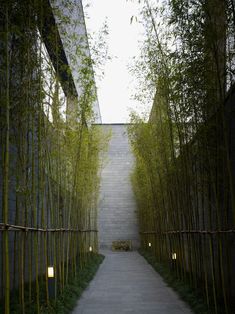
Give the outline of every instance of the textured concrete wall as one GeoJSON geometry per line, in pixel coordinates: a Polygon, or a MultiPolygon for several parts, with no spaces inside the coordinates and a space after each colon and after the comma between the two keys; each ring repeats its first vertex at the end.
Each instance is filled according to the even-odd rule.
{"type": "Polygon", "coordinates": [[[104,159],[107,159],[101,174],[101,184],[99,210],[99,235],[100,247],[111,247],[112,241],[119,240],[132,240],[133,245],[135,248],[139,246],[139,239],[135,200],[132,189],[130,178],[131,170],[134,164],[134,158],[128,140],[126,125],[124,124],[113,124],[109,125],[101,125],[101,129],[108,132],[111,128],[112,136],[109,145],[109,149],[104,159]]]}
{"type": "MultiPolygon", "coordinates": [[[[82,0],[49,0],[52,7],[54,16],[59,33],[62,43],[63,47],[72,75],[78,96],[79,97],[82,95],[84,87],[81,83],[81,72],[79,71],[84,65],[84,56],[90,57],[90,52],[88,40],[85,20],[83,8],[82,0]],[[65,23],[64,20],[70,21],[65,23]]],[[[92,108],[95,116],[94,119],[95,123],[101,123],[101,117],[98,99],[97,99],[92,103],[92,108]]],[[[95,81],[92,92],[97,96],[96,93],[95,81]]],[[[94,80],[94,76],[92,73],[92,77],[94,80]]]]}

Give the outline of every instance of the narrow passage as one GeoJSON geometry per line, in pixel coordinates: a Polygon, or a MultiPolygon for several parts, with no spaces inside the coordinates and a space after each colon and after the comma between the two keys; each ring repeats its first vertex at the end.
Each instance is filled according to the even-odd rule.
{"type": "Polygon", "coordinates": [[[192,313],[185,303],[181,300],[173,290],[166,285],[163,280],[144,259],[138,252],[115,252],[105,251],[103,253],[106,257],[95,277],[78,302],[73,314],[119,314],[124,313],[147,314],[187,314],[192,313]]]}

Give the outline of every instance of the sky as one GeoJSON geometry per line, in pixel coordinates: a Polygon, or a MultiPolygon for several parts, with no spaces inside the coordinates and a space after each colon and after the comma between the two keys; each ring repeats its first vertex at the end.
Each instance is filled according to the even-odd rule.
{"type": "Polygon", "coordinates": [[[104,70],[105,74],[102,80],[96,79],[98,98],[103,123],[128,123],[130,110],[137,110],[140,106],[138,102],[132,99],[137,82],[133,76],[128,72],[128,64],[132,63],[133,57],[139,54],[139,45],[138,41],[142,41],[143,35],[142,24],[135,22],[131,24],[130,21],[132,15],[137,15],[139,7],[137,1],[117,0],[83,0],[86,20],[86,25],[88,32],[92,34],[98,31],[102,26],[106,18],[108,27],[109,33],[106,39],[109,53],[113,59],[107,61],[104,70]],[[89,3],[89,7],[85,6],[89,3]]]}

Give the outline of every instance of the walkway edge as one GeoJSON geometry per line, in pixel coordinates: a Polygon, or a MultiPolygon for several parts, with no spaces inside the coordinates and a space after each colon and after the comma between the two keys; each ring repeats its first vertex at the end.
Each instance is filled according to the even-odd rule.
{"type": "Polygon", "coordinates": [[[169,267],[158,262],[154,256],[151,252],[145,251],[140,249],[138,250],[139,254],[145,258],[145,259],[162,278],[166,284],[174,290],[182,300],[186,303],[195,314],[205,314],[209,313],[207,306],[203,299],[204,298],[194,290],[186,283],[178,279],[176,274],[171,271],[169,267]]]}

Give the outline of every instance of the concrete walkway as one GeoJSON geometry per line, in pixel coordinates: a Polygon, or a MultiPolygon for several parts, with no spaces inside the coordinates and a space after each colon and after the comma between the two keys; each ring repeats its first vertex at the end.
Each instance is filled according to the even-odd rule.
{"type": "Polygon", "coordinates": [[[72,314],[119,314],[123,313],[142,314],[188,314],[192,313],[185,303],[179,299],[175,292],[164,283],[162,279],[145,260],[145,259],[136,252],[102,252],[106,257],[103,263],[100,267],[95,277],[83,294],[72,314]]]}

